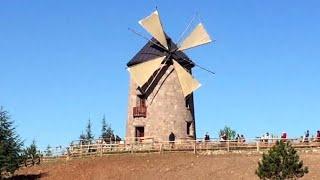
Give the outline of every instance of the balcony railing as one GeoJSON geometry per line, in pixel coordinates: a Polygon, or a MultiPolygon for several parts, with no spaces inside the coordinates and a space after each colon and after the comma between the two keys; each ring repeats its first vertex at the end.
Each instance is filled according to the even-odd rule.
{"type": "Polygon", "coordinates": [[[134,118],[139,117],[144,117],[145,118],[147,114],[147,107],[143,106],[139,106],[141,107],[133,107],[133,116],[134,118]]]}

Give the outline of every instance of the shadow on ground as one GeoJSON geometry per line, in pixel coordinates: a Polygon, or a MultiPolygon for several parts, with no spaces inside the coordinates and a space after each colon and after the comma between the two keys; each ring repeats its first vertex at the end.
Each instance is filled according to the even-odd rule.
{"type": "Polygon", "coordinates": [[[25,175],[25,174],[16,175],[11,178],[13,180],[36,180],[41,178],[44,177],[48,176],[48,174],[46,173],[41,173],[39,174],[29,174],[25,175]]]}

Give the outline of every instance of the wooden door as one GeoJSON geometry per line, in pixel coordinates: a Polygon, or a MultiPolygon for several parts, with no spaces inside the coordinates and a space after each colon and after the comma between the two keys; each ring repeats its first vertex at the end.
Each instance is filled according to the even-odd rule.
{"type": "Polygon", "coordinates": [[[135,132],[138,141],[139,139],[141,142],[141,138],[143,138],[144,136],[144,127],[136,127],[136,134],[135,132]]]}

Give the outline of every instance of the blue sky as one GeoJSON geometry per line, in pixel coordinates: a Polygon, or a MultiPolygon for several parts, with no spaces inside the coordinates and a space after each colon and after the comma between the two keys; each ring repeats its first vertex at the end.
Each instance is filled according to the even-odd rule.
{"type": "Polygon", "coordinates": [[[116,133],[123,137],[125,133],[125,125],[127,114],[128,83],[129,77],[124,66],[147,41],[128,31],[128,26],[150,37],[136,22],[142,18],[150,14],[157,4],[166,32],[176,41],[194,14],[198,12],[208,31],[217,42],[186,51],[195,62],[215,71],[215,77],[195,67],[194,73],[203,86],[195,93],[196,125],[198,137],[202,137],[206,131],[216,137],[219,129],[227,125],[248,137],[258,136],[267,131],[279,135],[283,130],[287,131],[289,136],[300,136],[307,128],[313,133],[320,128],[320,63],[319,59],[320,55],[320,3],[316,1],[294,1],[290,0],[252,1],[164,1],[84,1],[26,0],[15,1],[5,0],[0,2],[0,104],[8,110],[16,124],[18,132],[29,144],[34,138],[40,147],[60,145],[65,145],[77,138],[85,127],[89,117],[92,121],[96,138],[100,133],[101,120],[104,113],[116,133]]]}

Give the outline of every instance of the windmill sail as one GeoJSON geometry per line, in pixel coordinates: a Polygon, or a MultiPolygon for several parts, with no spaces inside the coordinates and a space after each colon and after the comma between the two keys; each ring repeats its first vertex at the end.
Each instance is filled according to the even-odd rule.
{"type": "Polygon", "coordinates": [[[184,39],[186,40],[184,40],[179,48],[179,50],[184,50],[198,46],[209,43],[212,41],[210,37],[202,24],[203,23],[199,23],[196,27],[190,34],[189,36],[184,39]]]}
{"type": "Polygon", "coordinates": [[[148,81],[151,76],[160,66],[162,61],[164,60],[165,56],[164,56],[152,60],[132,66],[126,69],[128,70],[130,74],[132,79],[141,87],[148,81]]]}
{"type": "Polygon", "coordinates": [[[192,75],[183,68],[179,63],[174,60],[173,63],[174,68],[177,73],[178,77],[183,93],[185,97],[190,94],[201,86],[201,85],[196,79],[192,77],[192,75]]]}
{"type": "Polygon", "coordinates": [[[161,22],[159,16],[158,11],[154,11],[151,15],[139,21],[139,24],[147,31],[156,39],[167,49],[168,49],[167,41],[165,36],[161,22]]]}

